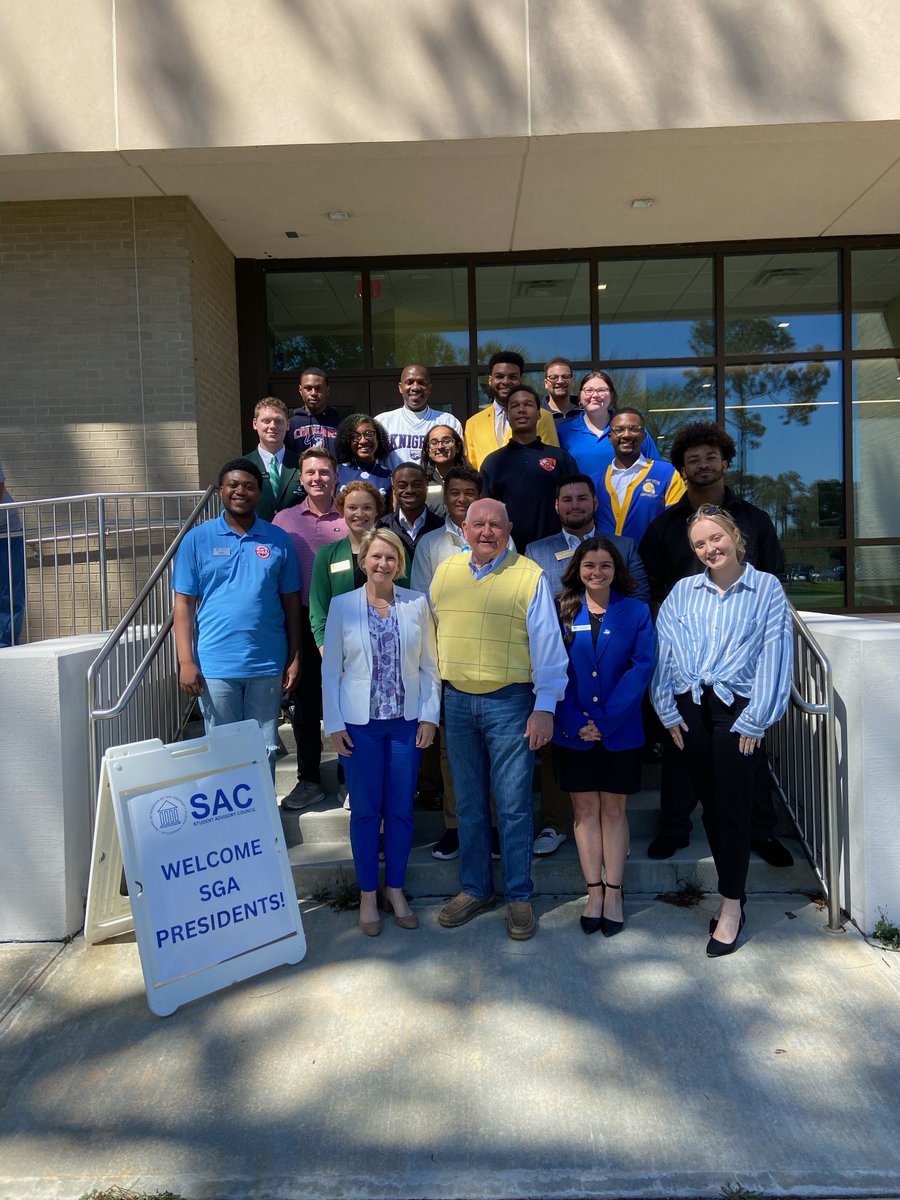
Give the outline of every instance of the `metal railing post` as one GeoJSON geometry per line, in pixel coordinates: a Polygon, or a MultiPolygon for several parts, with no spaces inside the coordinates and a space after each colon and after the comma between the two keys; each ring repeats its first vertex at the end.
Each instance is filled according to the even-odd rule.
{"type": "Polygon", "coordinates": [[[109,609],[107,569],[106,530],[106,517],[105,496],[99,495],[97,504],[98,524],[98,546],[99,554],[98,559],[100,594],[100,607],[101,627],[104,631],[109,628],[109,609]]]}

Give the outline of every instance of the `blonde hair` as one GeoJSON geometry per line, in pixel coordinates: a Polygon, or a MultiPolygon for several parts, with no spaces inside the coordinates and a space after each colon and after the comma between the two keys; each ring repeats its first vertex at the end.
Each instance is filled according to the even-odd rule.
{"type": "Polygon", "coordinates": [[[392,530],[376,526],[364,533],[360,541],[360,546],[357,558],[360,568],[365,574],[364,565],[371,544],[375,541],[380,540],[390,545],[397,551],[399,564],[395,579],[406,574],[407,570],[407,560],[405,548],[399,536],[392,530]]]}
{"type": "Polygon", "coordinates": [[[734,540],[738,562],[744,562],[746,553],[746,544],[742,533],[729,512],[720,506],[708,504],[702,504],[688,520],[687,529],[689,540],[691,540],[691,532],[695,524],[701,520],[709,520],[718,525],[734,540]]]}

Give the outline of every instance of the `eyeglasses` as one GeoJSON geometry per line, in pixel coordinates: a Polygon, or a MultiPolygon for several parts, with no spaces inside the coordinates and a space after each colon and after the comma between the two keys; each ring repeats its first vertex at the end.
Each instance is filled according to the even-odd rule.
{"type": "Polygon", "coordinates": [[[377,433],[374,431],[354,432],[350,434],[350,441],[355,442],[368,441],[377,442],[377,433]]]}
{"type": "Polygon", "coordinates": [[[599,397],[611,394],[608,387],[590,389],[586,388],[581,390],[581,395],[586,398],[599,397]]]}
{"type": "Polygon", "coordinates": [[[623,426],[621,425],[614,428],[610,428],[610,436],[620,436],[624,434],[641,434],[643,431],[643,427],[639,425],[629,425],[623,426]]]}
{"type": "Polygon", "coordinates": [[[552,383],[563,382],[570,382],[573,378],[573,374],[566,374],[564,375],[548,375],[545,377],[547,381],[552,383]]]}
{"type": "Polygon", "coordinates": [[[428,439],[428,445],[430,448],[454,446],[454,439],[451,437],[438,438],[428,439]]]}

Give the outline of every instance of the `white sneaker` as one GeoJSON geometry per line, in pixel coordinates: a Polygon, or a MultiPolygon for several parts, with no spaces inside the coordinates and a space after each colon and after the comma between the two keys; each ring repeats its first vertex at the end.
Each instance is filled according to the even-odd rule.
{"type": "Polygon", "coordinates": [[[551,827],[545,827],[539,834],[533,843],[533,855],[538,856],[547,856],[553,854],[567,839],[567,835],[556,831],[551,827]]]}

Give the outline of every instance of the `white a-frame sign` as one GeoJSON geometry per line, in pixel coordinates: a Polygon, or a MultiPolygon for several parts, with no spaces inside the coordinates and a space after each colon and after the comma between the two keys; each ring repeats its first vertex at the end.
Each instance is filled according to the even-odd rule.
{"type": "Polygon", "coordinates": [[[109,749],[103,759],[85,933],[107,926],[109,935],[123,931],[123,914],[97,911],[114,896],[120,909],[119,885],[122,863],[150,1009],[159,1016],[169,1015],[182,1004],[273,967],[303,960],[306,944],[262,735],[255,720],[217,728],[204,738],[167,745],[157,740],[109,749]],[[114,812],[119,846],[112,845],[109,805],[114,812]]]}

